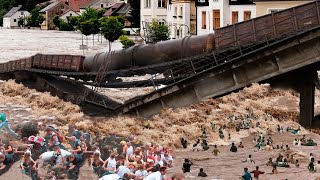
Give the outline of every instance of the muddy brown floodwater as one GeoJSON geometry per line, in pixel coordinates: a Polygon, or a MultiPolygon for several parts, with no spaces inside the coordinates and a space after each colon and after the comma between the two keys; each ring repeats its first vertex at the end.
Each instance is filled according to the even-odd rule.
{"type": "MultiPolygon", "coordinates": [[[[302,174],[309,179],[315,179],[319,175],[316,173],[310,174],[307,169],[307,155],[311,152],[315,153],[316,157],[320,157],[317,151],[318,147],[292,147],[292,141],[295,136],[288,134],[276,134],[276,124],[286,127],[292,127],[296,128],[299,126],[296,122],[298,117],[298,94],[293,91],[287,91],[276,89],[272,89],[267,85],[261,85],[255,84],[238,92],[216,99],[209,99],[197,104],[194,104],[188,107],[175,109],[165,109],[158,115],[153,116],[151,119],[143,119],[135,117],[123,115],[108,118],[104,117],[90,117],[83,114],[78,106],[69,103],[52,96],[48,93],[41,93],[27,88],[11,80],[0,83],[0,107],[1,111],[8,113],[11,121],[16,125],[22,122],[35,121],[41,122],[47,124],[56,124],[65,133],[68,125],[71,124],[82,130],[89,132],[94,132],[98,131],[105,134],[109,133],[132,137],[138,142],[146,143],[153,142],[174,148],[174,152],[175,158],[174,167],[168,171],[169,176],[175,171],[180,171],[183,159],[188,158],[195,162],[191,173],[186,174],[186,179],[200,179],[196,175],[200,167],[203,167],[209,176],[207,179],[237,179],[242,173],[244,167],[248,167],[251,171],[256,165],[261,166],[261,170],[267,173],[261,176],[262,179],[299,179],[296,174],[302,174]],[[275,175],[270,174],[271,168],[264,165],[269,157],[275,158],[279,152],[276,150],[269,152],[262,151],[256,152],[252,141],[254,133],[261,131],[263,132],[268,127],[276,144],[289,144],[294,152],[305,155],[306,157],[296,155],[301,161],[301,168],[291,167],[287,169],[283,168],[278,168],[279,174],[275,175]],[[213,157],[210,147],[209,151],[194,152],[190,150],[192,144],[201,134],[201,125],[210,130],[210,122],[216,123],[218,127],[224,125],[228,128],[224,129],[225,139],[220,139],[217,132],[207,131],[209,145],[217,144],[222,153],[217,157],[213,157]],[[253,124],[259,122],[261,128],[252,128],[238,132],[234,130],[235,124],[229,121],[230,115],[241,116],[248,114],[250,111],[256,117],[252,119],[253,124]],[[237,143],[243,141],[246,147],[234,155],[229,152],[229,144],[233,142],[237,143]],[[182,136],[190,142],[188,149],[182,149],[179,141],[182,136]],[[242,162],[249,154],[252,154],[256,164],[247,164],[242,162]],[[231,140],[226,136],[229,132],[231,135],[231,140]]],[[[306,134],[316,140],[316,142],[320,142],[320,137],[303,129],[302,133],[306,134]]],[[[317,111],[319,110],[317,98],[316,107],[317,111]]],[[[12,173],[16,170],[12,169],[8,174],[12,173]]],[[[83,175],[80,179],[86,179],[83,175]]],[[[317,97],[319,94],[317,90],[317,97]]]]}
{"type": "MultiPolygon", "coordinates": [[[[260,170],[266,172],[261,178],[271,180],[297,179],[312,180],[320,177],[320,173],[309,173],[307,169],[307,155],[311,152],[315,154],[316,162],[320,157],[318,147],[300,147],[291,145],[293,138],[298,137],[287,133],[283,134],[276,133],[276,124],[298,128],[297,122],[299,114],[299,94],[291,90],[272,89],[266,84],[254,84],[238,92],[216,99],[207,99],[200,103],[194,104],[187,107],[174,109],[164,109],[160,114],[148,119],[144,119],[132,116],[122,115],[111,117],[91,117],[84,114],[78,106],[61,100],[46,93],[41,93],[10,80],[0,82],[0,111],[8,114],[9,119],[14,127],[30,121],[34,121],[44,125],[53,124],[57,125],[62,132],[67,132],[68,125],[74,125],[79,129],[88,132],[100,132],[104,134],[114,134],[132,137],[135,141],[145,144],[151,142],[174,148],[174,168],[168,170],[168,177],[175,171],[181,171],[183,159],[188,158],[192,160],[194,164],[191,169],[191,173],[186,174],[186,179],[200,179],[196,176],[200,167],[204,168],[209,177],[201,179],[239,179],[243,172],[243,168],[248,167],[251,171],[256,165],[260,166],[260,170]],[[269,157],[275,158],[280,151],[276,150],[269,152],[262,151],[256,152],[252,141],[254,133],[263,132],[268,128],[276,144],[289,144],[293,152],[297,153],[294,157],[301,161],[301,167],[278,168],[279,174],[271,175],[271,168],[264,165],[269,157]],[[253,115],[251,119],[254,126],[258,121],[261,128],[253,128],[236,132],[235,127],[236,121],[230,121],[230,116],[244,116],[248,114],[253,115]],[[194,152],[190,150],[194,141],[202,135],[201,127],[207,127],[207,140],[210,146],[209,151],[194,152]],[[238,143],[244,141],[245,148],[234,154],[229,151],[229,145],[233,142],[238,143]],[[224,130],[225,138],[220,140],[217,131],[209,131],[211,122],[215,123],[217,127],[226,126],[224,130]],[[211,154],[213,144],[219,145],[221,153],[217,158],[211,154]],[[241,162],[251,153],[256,164],[249,164],[241,162]],[[188,149],[182,149],[180,142],[181,136],[189,141],[188,149]],[[231,140],[227,137],[230,132],[231,140]]],[[[53,31],[8,30],[0,29],[0,62],[16,59],[33,55],[37,53],[64,53],[81,54],[79,47],[81,35],[74,33],[65,33],[53,31]]],[[[150,92],[153,88],[141,88],[137,89],[102,89],[103,93],[120,102],[134,96],[136,92],[143,94],[150,92]]],[[[0,179],[27,179],[20,173],[17,162],[12,169],[0,179]]],[[[89,167],[84,167],[79,179],[96,179],[89,167]]],[[[320,114],[320,94],[317,89],[315,103],[315,113],[320,114]]],[[[312,137],[319,145],[320,141],[319,135],[311,133],[303,128],[302,134],[312,137]]],[[[91,49],[93,54],[108,48],[103,44],[91,49]]],[[[0,138],[6,137],[3,133],[0,138]]]]}

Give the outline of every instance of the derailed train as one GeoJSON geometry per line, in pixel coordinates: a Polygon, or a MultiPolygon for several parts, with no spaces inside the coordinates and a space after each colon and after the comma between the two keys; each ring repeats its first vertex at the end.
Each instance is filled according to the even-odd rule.
{"type": "Polygon", "coordinates": [[[263,16],[222,28],[216,30],[211,34],[195,36],[190,36],[180,39],[150,44],[139,45],[121,50],[114,51],[110,53],[99,53],[93,56],[54,55],[49,55],[37,54],[31,57],[0,64],[0,73],[26,69],[31,68],[36,68],[63,71],[90,72],[97,72],[101,66],[105,65],[107,71],[116,70],[149,65],[166,62],[201,54],[208,53],[215,51],[242,47],[267,41],[271,39],[281,38],[307,30],[320,25],[320,1],[318,0],[313,2],[271,14],[263,16]]]}
{"type": "Polygon", "coordinates": [[[0,72],[5,72],[9,70],[17,70],[25,68],[37,68],[55,70],[85,72],[97,72],[102,65],[106,65],[108,70],[114,70],[125,69],[133,67],[150,65],[178,59],[214,51],[214,34],[208,34],[206,35],[185,37],[177,40],[158,42],[160,43],[138,45],[125,49],[113,51],[109,53],[99,53],[95,55],[86,57],[82,56],[66,55],[49,55],[37,54],[31,57],[23,59],[7,62],[9,63],[0,64],[0,72]]]}

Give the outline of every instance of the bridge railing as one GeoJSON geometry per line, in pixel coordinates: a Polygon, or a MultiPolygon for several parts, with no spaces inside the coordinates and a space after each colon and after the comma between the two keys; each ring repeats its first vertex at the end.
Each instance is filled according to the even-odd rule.
{"type": "MultiPolygon", "coordinates": [[[[194,75],[207,69],[222,65],[230,61],[235,58],[251,52],[251,51],[263,46],[269,45],[270,43],[288,36],[292,36],[318,26],[320,25],[320,1],[318,0],[317,1],[270,14],[232,25],[215,30],[216,39],[215,39],[216,51],[206,54],[187,58],[181,63],[165,71],[164,74],[174,78],[182,75],[188,77],[194,75]]],[[[154,86],[155,90],[158,90],[157,85],[153,82],[160,74],[156,75],[153,75],[149,82],[147,85],[154,86]]],[[[162,84],[170,83],[168,82],[162,84]]]]}

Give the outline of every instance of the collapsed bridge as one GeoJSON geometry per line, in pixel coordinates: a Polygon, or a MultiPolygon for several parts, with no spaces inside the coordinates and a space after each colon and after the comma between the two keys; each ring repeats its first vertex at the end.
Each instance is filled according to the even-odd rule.
{"type": "Polygon", "coordinates": [[[182,39],[137,46],[108,53],[102,53],[89,57],[65,55],[46,55],[38,54],[32,57],[0,64],[0,78],[5,79],[13,78],[19,82],[42,91],[48,91],[66,100],[80,105],[87,113],[98,112],[105,114],[130,113],[145,117],[158,113],[164,108],[174,108],[188,105],[210,97],[218,97],[240,89],[254,82],[267,82],[273,85],[285,85],[300,92],[300,124],[310,127],[318,123],[313,121],[314,117],[314,92],[320,58],[320,1],[315,1],[310,3],[253,19],[215,30],[214,34],[186,37],[182,39]],[[167,87],[158,89],[146,95],[136,97],[121,104],[97,92],[100,87],[141,87],[152,86],[156,87],[161,84],[167,87]],[[120,82],[118,77],[127,77],[147,74],[152,74],[152,79],[127,82],[120,82]]]}

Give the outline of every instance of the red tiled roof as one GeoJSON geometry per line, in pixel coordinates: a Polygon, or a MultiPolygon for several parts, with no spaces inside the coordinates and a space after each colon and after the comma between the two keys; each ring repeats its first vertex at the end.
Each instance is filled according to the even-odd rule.
{"type": "Polygon", "coordinates": [[[116,12],[122,8],[123,5],[124,7],[125,3],[115,3],[112,7],[105,12],[103,16],[111,16],[116,12]]]}
{"type": "Polygon", "coordinates": [[[68,4],[71,8],[77,12],[81,11],[80,10],[80,7],[86,6],[88,4],[92,2],[92,0],[60,0],[66,3],[67,1],[68,3],[68,4]]]}

